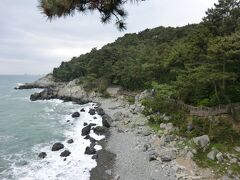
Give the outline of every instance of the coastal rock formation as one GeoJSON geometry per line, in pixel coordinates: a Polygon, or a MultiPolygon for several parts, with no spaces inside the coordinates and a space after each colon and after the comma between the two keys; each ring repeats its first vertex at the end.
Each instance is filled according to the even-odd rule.
{"type": "Polygon", "coordinates": [[[55,143],[52,147],[52,151],[57,151],[64,148],[64,145],[63,144],[58,142],[59,143],[55,143]]]}
{"type": "Polygon", "coordinates": [[[88,147],[90,146],[86,147],[85,152],[85,154],[91,155],[96,154],[96,149],[93,147],[88,147]]]}
{"type": "Polygon", "coordinates": [[[91,125],[89,125],[85,127],[82,129],[81,135],[84,136],[88,135],[89,134],[91,129],[91,125]]]}
{"type": "Polygon", "coordinates": [[[62,157],[66,157],[70,155],[72,153],[68,150],[63,151],[60,155],[62,157]]]}
{"type": "Polygon", "coordinates": [[[102,123],[104,127],[110,128],[110,124],[109,119],[110,118],[102,117],[102,123]]]}
{"type": "Polygon", "coordinates": [[[52,74],[50,74],[52,73],[48,74],[45,76],[39,79],[32,83],[26,83],[19,86],[14,89],[26,89],[41,88],[47,88],[53,86],[51,87],[57,86],[63,83],[56,82],[52,74]]]}
{"type": "Polygon", "coordinates": [[[80,113],[78,112],[74,112],[72,115],[73,119],[74,118],[80,117],[80,113]]]}
{"type": "Polygon", "coordinates": [[[94,133],[98,135],[105,135],[107,133],[108,129],[106,127],[100,126],[96,126],[98,127],[93,128],[94,133]]]}
{"type": "Polygon", "coordinates": [[[85,112],[85,109],[83,108],[79,111],[81,112],[85,112]]]}
{"type": "Polygon", "coordinates": [[[69,139],[67,142],[68,144],[72,144],[74,142],[73,139],[69,139]]]}
{"type": "Polygon", "coordinates": [[[104,110],[100,107],[95,107],[96,112],[101,116],[105,115],[105,114],[104,110]]]}
{"type": "Polygon", "coordinates": [[[47,153],[46,152],[43,152],[39,153],[38,157],[42,159],[44,159],[47,155],[47,153]]]}
{"type": "Polygon", "coordinates": [[[95,115],[96,113],[95,109],[90,109],[88,113],[91,115],[95,115]]]}

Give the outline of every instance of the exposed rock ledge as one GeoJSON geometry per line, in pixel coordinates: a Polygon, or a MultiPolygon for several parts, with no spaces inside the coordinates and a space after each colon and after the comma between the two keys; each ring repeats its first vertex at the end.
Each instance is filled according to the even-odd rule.
{"type": "Polygon", "coordinates": [[[91,102],[92,99],[97,96],[97,94],[93,92],[89,93],[86,92],[81,85],[78,84],[78,80],[74,80],[69,82],[57,82],[52,75],[53,74],[49,74],[32,83],[27,83],[15,88],[16,89],[26,89],[41,88],[44,90],[39,93],[35,93],[31,95],[30,99],[33,101],[40,100],[44,100],[55,99],[55,98],[64,100],[65,101],[73,101],[82,104],[89,102],[91,102]]]}

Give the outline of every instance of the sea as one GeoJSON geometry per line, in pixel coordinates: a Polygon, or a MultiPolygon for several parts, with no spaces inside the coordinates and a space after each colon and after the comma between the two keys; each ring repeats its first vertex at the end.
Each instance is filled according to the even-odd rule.
{"type": "MultiPolygon", "coordinates": [[[[3,180],[88,180],[90,177],[90,170],[97,165],[96,161],[92,159],[92,156],[84,154],[86,146],[90,146],[90,141],[81,136],[81,131],[84,126],[83,122],[91,123],[95,123],[102,126],[102,121],[101,116],[97,115],[91,116],[88,112],[89,109],[97,105],[93,103],[82,105],[75,104],[71,102],[64,102],[58,99],[37,101],[30,101],[30,95],[35,92],[40,92],[40,89],[22,90],[16,90],[13,88],[23,83],[36,81],[41,76],[20,75],[22,76],[10,75],[0,75],[0,179],[3,180]],[[52,145],[58,141],[65,145],[64,149],[57,151],[51,151],[52,145]],[[72,153],[66,158],[60,157],[60,153],[65,150],[68,150],[72,153]],[[39,152],[46,152],[48,156],[44,159],[38,158],[39,152]],[[81,113],[80,118],[72,118],[71,114],[76,111],[81,113]],[[66,142],[71,139],[75,140],[71,145],[66,142]],[[87,111],[80,112],[83,107],[87,111]]],[[[103,139],[105,136],[98,136],[91,131],[89,135],[98,140],[103,139]]],[[[98,150],[102,149],[100,145],[94,146],[98,150]]]]}

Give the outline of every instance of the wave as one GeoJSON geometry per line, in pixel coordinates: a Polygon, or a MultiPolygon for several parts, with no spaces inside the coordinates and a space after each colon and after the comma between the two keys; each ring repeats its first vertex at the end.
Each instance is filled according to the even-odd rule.
{"type": "MultiPolygon", "coordinates": [[[[100,115],[95,115],[96,119],[88,113],[89,109],[96,105],[94,103],[90,103],[86,105],[77,105],[69,102],[64,104],[62,100],[50,100],[48,101],[42,101],[39,103],[51,103],[52,106],[59,106],[57,105],[65,106],[70,112],[65,111],[65,114],[61,114],[61,118],[60,123],[64,124],[66,127],[64,131],[64,141],[60,141],[66,147],[62,150],[58,151],[51,151],[51,147],[55,142],[59,142],[57,139],[53,141],[48,143],[38,144],[33,147],[32,150],[34,157],[27,160],[20,158],[19,163],[12,163],[11,168],[1,173],[5,176],[4,180],[10,179],[27,180],[70,180],[88,180],[90,177],[90,170],[97,165],[96,161],[92,159],[92,156],[84,154],[85,148],[90,145],[90,141],[85,139],[81,135],[81,131],[84,126],[83,125],[84,122],[89,123],[94,123],[102,127],[102,119],[100,115]],[[83,106],[86,111],[81,113],[80,117],[75,119],[71,117],[71,113],[76,111],[80,111],[83,106]],[[63,157],[60,157],[60,153],[65,150],[68,150],[72,153],[66,159],[65,161],[63,157]],[[40,159],[36,156],[41,152],[46,152],[48,156],[44,159],[40,159]],[[73,139],[74,143],[70,144],[66,143],[68,139],[73,139]],[[67,122],[68,119],[71,122],[67,122]]],[[[104,138],[104,136],[97,136],[91,129],[90,135],[97,140],[100,140],[104,138]]],[[[47,109],[46,107],[45,113],[54,111],[54,108],[47,109]]],[[[99,145],[95,145],[96,150],[100,150],[102,147],[99,145]]]]}

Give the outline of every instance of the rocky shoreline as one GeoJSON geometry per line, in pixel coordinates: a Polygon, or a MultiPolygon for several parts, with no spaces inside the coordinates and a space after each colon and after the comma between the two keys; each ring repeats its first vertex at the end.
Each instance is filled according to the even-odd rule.
{"type": "MultiPolygon", "coordinates": [[[[110,134],[107,138],[99,142],[104,148],[96,153],[97,163],[97,167],[91,171],[91,180],[136,180],[150,180],[193,179],[216,179],[216,176],[208,169],[202,169],[198,167],[192,159],[196,150],[187,146],[181,147],[183,143],[184,139],[172,134],[177,129],[168,121],[168,117],[165,117],[167,123],[162,123],[160,127],[162,131],[161,135],[155,133],[150,127],[146,125],[148,121],[148,117],[143,116],[141,112],[144,108],[139,101],[150,94],[148,92],[144,92],[136,96],[134,105],[130,105],[120,93],[118,88],[109,88],[108,91],[111,96],[110,98],[102,98],[100,94],[93,92],[87,93],[79,83],[75,80],[67,83],[63,82],[55,82],[51,74],[50,74],[33,83],[26,84],[16,89],[45,88],[42,92],[31,95],[31,100],[61,99],[65,101],[73,101],[80,104],[84,104],[90,102],[96,102],[101,109],[97,113],[103,117],[103,124],[109,128],[110,134]]],[[[207,144],[207,137],[199,137],[193,141],[201,146],[207,144]]]]}

